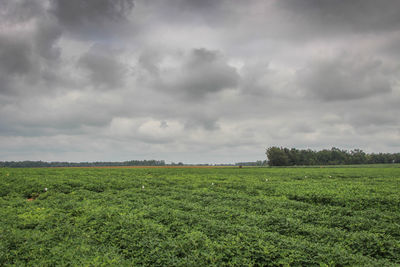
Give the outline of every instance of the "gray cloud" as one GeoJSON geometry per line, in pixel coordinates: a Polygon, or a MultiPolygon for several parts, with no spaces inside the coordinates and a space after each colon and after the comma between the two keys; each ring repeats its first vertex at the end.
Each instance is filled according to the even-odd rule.
{"type": "Polygon", "coordinates": [[[358,99],[381,94],[389,93],[392,89],[389,80],[384,71],[381,61],[367,58],[353,57],[343,54],[341,56],[333,58],[324,58],[313,61],[304,69],[298,72],[299,80],[300,85],[304,87],[310,94],[326,101],[333,101],[358,99]]]}
{"type": "Polygon", "coordinates": [[[292,23],[296,23],[294,27],[298,28],[299,26],[304,25],[303,32],[314,32],[315,35],[324,35],[328,33],[339,34],[344,33],[367,32],[383,32],[397,30],[400,26],[400,16],[399,18],[400,3],[395,0],[385,0],[381,1],[367,0],[355,0],[349,1],[341,0],[337,1],[323,0],[285,0],[276,2],[278,7],[285,11],[290,12],[287,17],[292,23]]]}
{"type": "Polygon", "coordinates": [[[112,36],[122,25],[126,20],[126,18],[132,10],[134,5],[133,0],[72,0],[68,1],[60,0],[51,0],[51,7],[50,12],[55,15],[61,25],[73,34],[77,34],[81,38],[85,38],[102,39],[105,34],[112,36]]]}
{"type": "Polygon", "coordinates": [[[0,2],[0,147],[0,160],[36,159],[41,160],[126,160],[134,158],[161,158],[169,161],[202,162],[226,162],[265,159],[264,148],[273,145],[317,149],[335,146],[347,149],[357,147],[372,152],[396,152],[399,134],[400,69],[398,47],[400,22],[400,3],[394,0],[372,1],[285,0],[223,1],[177,0],[84,0],[7,0],[0,2]]]}
{"type": "Polygon", "coordinates": [[[139,66],[149,72],[152,75],[158,76],[160,71],[159,69],[159,65],[160,61],[161,60],[160,55],[156,50],[152,49],[153,50],[148,50],[144,51],[139,57],[138,62],[139,66]]]}
{"type": "Polygon", "coordinates": [[[213,93],[222,90],[236,87],[238,80],[238,75],[235,69],[227,64],[225,60],[217,52],[204,49],[194,49],[183,68],[183,79],[180,84],[178,84],[179,89],[184,90],[190,95],[199,96],[209,93],[213,93]]]}
{"type": "Polygon", "coordinates": [[[184,58],[183,64],[177,69],[173,71],[173,81],[169,79],[158,85],[160,87],[166,86],[177,93],[182,95],[188,100],[200,100],[209,94],[216,93],[226,89],[233,89],[237,87],[239,79],[239,75],[234,67],[230,66],[220,52],[201,48],[191,50],[188,56],[184,58]]]}
{"type": "Polygon", "coordinates": [[[57,75],[51,74],[58,66],[58,60],[60,56],[60,49],[56,44],[57,39],[61,36],[58,27],[50,24],[44,20],[38,20],[33,30],[26,32],[22,32],[18,31],[4,34],[0,34],[0,77],[1,81],[0,92],[7,93],[15,93],[22,90],[21,83],[29,83],[29,86],[35,85],[41,82],[41,79],[47,80],[54,79],[57,75]]]}
{"type": "Polygon", "coordinates": [[[89,51],[82,55],[78,62],[78,66],[82,67],[88,71],[91,83],[96,87],[103,89],[114,89],[123,86],[125,79],[125,75],[127,71],[127,67],[122,63],[118,61],[117,56],[117,52],[110,49],[106,47],[95,45],[89,51]]]}
{"type": "Polygon", "coordinates": [[[262,96],[268,95],[272,90],[271,86],[274,86],[271,81],[271,77],[273,74],[267,63],[262,64],[249,64],[244,67],[242,71],[241,87],[243,91],[243,93],[248,94],[252,94],[262,96]]]}
{"type": "Polygon", "coordinates": [[[172,0],[170,1],[154,0],[148,1],[136,1],[138,6],[143,5],[150,10],[150,14],[146,14],[149,16],[152,13],[157,15],[161,20],[172,24],[184,22],[190,25],[206,24],[207,25],[218,26],[233,18],[231,14],[241,7],[246,5],[246,2],[237,1],[234,6],[229,3],[231,1],[222,0],[218,1],[208,0],[172,0]]]}
{"type": "Polygon", "coordinates": [[[188,118],[184,119],[184,127],[187,129],[196,129],[200,127],[208,131],[219,130],[218,119],[215,115],[213,116],[209,114],[205,113],[200,113],[196,112],[198,113],[193,113],[188,116],[188,118]]]}
{"type": "Polygon", "coordinates": [[[13,75],[23,75],[27,73],[31,70],[33,65],[33,61],[32,48],[28,40],[25,39],[18,36],[18,37],[4,35],[0,37],[0,65],[2,73],[13,75]]]}
{"type": "Polygon", "coordinates": [[[32,0],[28,1],[24,0],[6,0],[0,2],[0,21],[5,24],[10,25],[17,24],[22,22],[26,22],[40,15],[44,15],[45,12],[43,4],[44,4],[44,1],[38,0],[32,0]]]}
{"type": "Polygon", "coordinates": [[[61,53],[61,48],[55,45],[56,41],[62,36],[62,28],[51,19],[46,20],[39,20],[37,24],[37,31],[34,37],[34,45],[37,52],[40,56],[49,61],[56,60],[60,57],[61,53]]]}
{"type": "Polygon", "coordinates": [[[62,30],[53,18],[46,15],[45,1],[8,1],[2,2],[0,25],[0,78],[1,84],[0,89],[0,93],[12,94],[21,96],[26,95],[32,95],[46,91],[44,87],[48,86],[49,82],[58,80],[58,76],[57,72],[61,50],[57,43],[62,34],[62,30]]]}

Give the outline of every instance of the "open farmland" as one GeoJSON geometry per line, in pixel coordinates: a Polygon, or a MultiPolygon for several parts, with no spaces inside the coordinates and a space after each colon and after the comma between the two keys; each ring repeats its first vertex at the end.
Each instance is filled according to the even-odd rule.
{"type": "Polygon", "coordinates": [[[299,168],[107,168],[96,169],[86,168],[0,169],[0,265],[30,265],[43,266],[66,265],[105,265],[212,266],[232,265],[237,266],[284,266],[289,265],[318,266],[400,266],[400,165],[382,165],[377,167],[299,168]]]}

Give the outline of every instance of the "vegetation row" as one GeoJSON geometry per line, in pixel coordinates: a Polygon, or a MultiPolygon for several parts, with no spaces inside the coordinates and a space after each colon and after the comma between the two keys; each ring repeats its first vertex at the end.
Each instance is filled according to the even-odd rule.
{"type": "Polygon", "coordinates": [[[389,167],[359,168],[192,168],[0,168],[0,266],[278,266],[400,266],[400,166],[394,164],[389,167]]]}
{"type": "Polygon", "coordinates": [[[296,166],[315,165],[340,165],[363,164],[373,164],[400,163],[400,153],[373,153],[369,154],[359,149],[350,150],[350,151],[338,149],[334,147],[330,150],[326,149],[318,151],[292,148],[291,149],[284,147],[271,147],[266,150],[266,154],[268,159],[268,164],[271,166],[291,166],[298,165],[296,166]]]}

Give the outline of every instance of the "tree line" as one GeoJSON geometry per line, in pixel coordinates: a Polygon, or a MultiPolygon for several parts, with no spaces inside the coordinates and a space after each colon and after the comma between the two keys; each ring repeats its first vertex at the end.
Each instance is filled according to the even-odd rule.
{"type": "Polygon", "coordinates": [[[34,161],[0,161],[0,167],[9,167],[13,168],[24,167],[90,167],[113,166],[164,166],[166,165],[164,160],[129,160],[131,161],[115,162],[56,162],[34,161]]]}
{"type": "Polygon", "coordinates": [[[267,161],[266,160],[262,161],[260,160],[256,160],[258,161],[250,162],[239,162],[235,163],[235,166],[263,166],[267,165],[267,161]]]}
{"type": "Polygon", "coordinates": [[[324,149],[319,151],[315,151],[310,149],[302,149],[279,147],[273,146],[275,147],[269,147],[266,151],[269,166],[284,166],[307,165],[336,165],[359,164],[397,163],[400,163],[400,153],[366,153],[359,149],[349,150],[342,150],[338,148],[324,149]]]}

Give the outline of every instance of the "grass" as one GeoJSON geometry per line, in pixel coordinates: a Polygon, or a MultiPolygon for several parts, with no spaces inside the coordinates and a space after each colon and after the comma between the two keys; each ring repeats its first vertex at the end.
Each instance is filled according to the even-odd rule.
{"type": "Polygon", "coordinates": [[[0,169],[0,265],[79,266],[141,265],[172,266],[376,266],[400,266],[400,167],[393,165],[383,165],[374,167],[293,168],[112,168],[0,169]]]}

